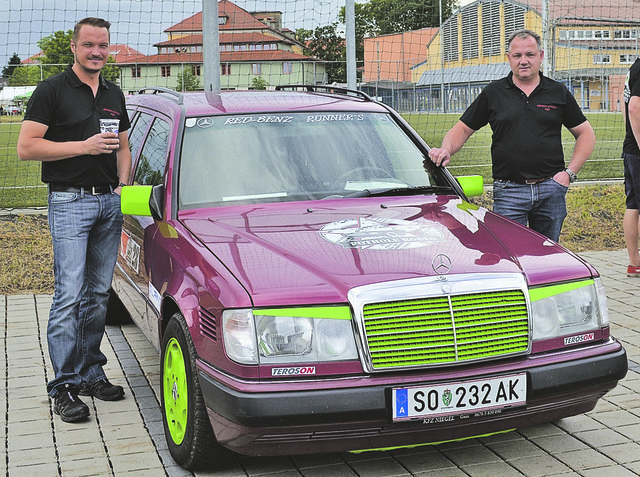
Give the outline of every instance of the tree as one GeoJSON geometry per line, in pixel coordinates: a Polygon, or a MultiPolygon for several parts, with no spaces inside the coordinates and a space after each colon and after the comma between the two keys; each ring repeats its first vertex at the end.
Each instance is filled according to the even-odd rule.
{"type": "Polygon", "coordinates": [[[337,22],[329,25],[316,27],[314,30],[300,29],[296,30],[296,35],[297,39],[306,45],[304,51],[307,56],[311,56],[330,63],[327,68],[328,78],[329,82],[346,82],[346,56],[345,39],[337,33],[337,22]]]}
{"type": "Polygon", "coordinates": [[[257,76],[252,79],[252,89],[259,90],[266,90],[269,85],[269,83],[261,76],[257,76]]]}
{"type": "Polygon", "coordinates": [[[200,83],[199,78],[195,75],[193,70],[193,66],[188,65],[183,67],[182,71],[178,73],[177,82],[177,91],[194,91],[200,89],[200,83]]]}
{"type": "Polygon", "coordinates": [[[23,66],[15,69],[12,75],[8,79],[8,86],[28,86],[37,85],[41,79],[41,75],[40,66],[23,66]]]}
{"type": "MultiPolygon", "coordinates": [[[[377,35],[383,35],[439,26],[439,1],[433,0],[371,0],[363,10],[363,14],[369,16],[377,35]]],[[[443,21],[451,16],[457,0],[442,0],[442,17],[443,21]]]]}
{"type": "Polygon", "coordinates": [[[9,78],[14,72],[17,67],[21,64],[21,60],[17,53],[13,53],[12,57],[10,58],[8,62],[8,66],[4,67],[2,71],[2,76],[6,78],[9,78]]]}

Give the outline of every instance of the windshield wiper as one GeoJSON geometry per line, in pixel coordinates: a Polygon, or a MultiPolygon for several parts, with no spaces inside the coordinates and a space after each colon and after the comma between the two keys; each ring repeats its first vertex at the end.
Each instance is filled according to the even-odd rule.
{"type": "Polygon", "coordinates": [[[362,190],[343,196],[343,198],[372,197],[403,196],[428,194],[449,193],[456,193],[450,186],[414,186],[412,187],[395,187],[389,188],[367,189],[362,190]]]}

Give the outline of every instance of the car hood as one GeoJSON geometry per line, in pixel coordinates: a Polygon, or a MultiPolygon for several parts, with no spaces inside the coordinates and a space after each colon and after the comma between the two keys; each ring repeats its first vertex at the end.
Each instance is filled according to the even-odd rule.
{"type": "Polygon", "coordinates": [[[587,263],[554,242],[483,208],[476,207],[455,196],[417,196],[400,198],[366,198],[235,206],[181,212],[180,220],[230,271],[248,292],[257,307],[288,303],[296,305],[302,296],[305,303],[345,303],[348,291],[353,287],[380,282],[430,276],[478,273],[523,273],[529,285],[593,276],[595,272],[587,263]]]}

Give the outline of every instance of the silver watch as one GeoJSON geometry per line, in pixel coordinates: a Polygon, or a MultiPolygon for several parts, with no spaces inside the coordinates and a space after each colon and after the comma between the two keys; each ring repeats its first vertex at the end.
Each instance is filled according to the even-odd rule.
{"type": "Polygon", "coordinates": [[[571,169],[567,168],[565,168],[565,172],[568,174],[570,182],[571,183],[575,182],[578,178],[576,174],[571,169]]]}

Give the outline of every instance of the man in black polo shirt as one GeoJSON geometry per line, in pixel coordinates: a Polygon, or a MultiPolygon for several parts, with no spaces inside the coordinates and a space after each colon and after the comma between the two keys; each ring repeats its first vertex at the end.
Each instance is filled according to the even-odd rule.
{"type": "Polygon", "coordinates": [[[566,193],[570,183],[577,179],[577,174],[594,149],[596,138],[593,130],[573,96],[564,85],[542,75],[540,69],[544,53],[539,35],[529,30],[519,30],[509,37],[507,56],[512,70],[508,76],[487,85],[454,126],[445,136],[440,148],[432,148],[429,153],[430,159],[437,165],[447,166],[451,156],[460,150],[471,135],[486,124],[490,124],[492,131],[492,164],[494,211],[534,230],[558,242],[563,221],[566,216],[566,193]],[[565,167],[561,137],[562,126],[566,127],[576,139],[570,163],[565,167]]]}
{"type": "Polygon", "coordinates": [[[124,389],[107,381],[103,368],[107,360],[99,348],[104,334],[108,293],[119,247],[123,217],[120,210],[120,187],[127,182],[131,164],[127,135],[130,125],[122,91],[99,74],[109,58],[109,22],[96,18],[87,18],[76,23],[70,47],[74,55],[74,63],[67,70],[40,83],[30,99],[17,144],[19,159],[42,161],[42,179],[49,187],[49,222],[53,245],[55,288],[47,330],[48,348],[55,375],[47,385],[47,391],[54,400],[54,412],[67,422],[84,421],[89,415],[89,408],[77,395],[88,395],[104,400],[116,400],[124,398],[124,389]],[[100,119],[119,119],[118,133],[100,133],[100,119]]]}
{"type": "Polygon", "coordinates": [[[623,144],[623,151],[622,155],[624,166],[625,192],[626,198],[626,208],[623,220],[623,229],[629,260],[627,271],[628,277],[640,277],[640,254],[638,247],[640,220],[639,210],[640,206],[640,149],[639,145],[640,137],[640,59],[636,59],[634,63],[630,68],[626,78],[624,90],[624,111],[626,132],[623,144]]]}

